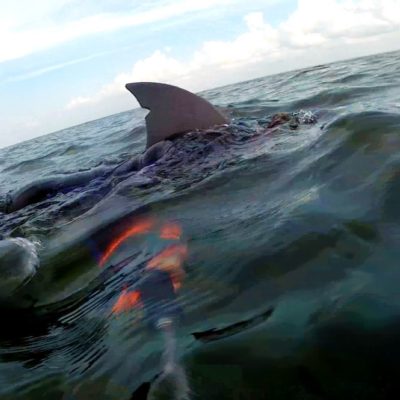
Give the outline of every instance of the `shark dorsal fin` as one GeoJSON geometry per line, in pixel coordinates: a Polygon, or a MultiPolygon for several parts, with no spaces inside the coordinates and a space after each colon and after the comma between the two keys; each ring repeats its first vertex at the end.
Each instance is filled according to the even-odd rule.
{"type": "Polygon", "coordinates": [[[126,83],[126,88],[135,96],[141,107],[151,111],[146,117],[147,135],[147,148],[176,134],[183,133],[198,129],[206,129],[216,125],[225,124],[229,121],[214,106],[204,99],[188,91],[175,86],[161,83],[146,82],[126,83]]]}

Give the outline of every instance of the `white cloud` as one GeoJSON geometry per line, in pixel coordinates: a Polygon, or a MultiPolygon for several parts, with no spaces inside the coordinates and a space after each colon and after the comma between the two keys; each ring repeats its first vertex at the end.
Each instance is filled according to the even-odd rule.
{"type": "MultiPolygon", "coordinates": [[[[312,50],[318,49],[328,60],[344,56],[340,48],[353,44],[373,43],[377,52],[382,50],[380,35],[387,33],[397,34],[400,44],[400,0],[299,0],[296,10],[279,26],[274,28],[265,21],[262,12],[253,12],[243,18],[247,30],[230,41],[206,41],[187,60],[180,60],[172,56],[170,51],[157,50],[148,57],[136,62],[131,71],[119,74],[113,81],[91,96],[72,99],[67,106],[69,110],[85,105],[93,105],[124,92],[125,83],[133,81],[160,81],[183,86],[190,90],[200,90],[254,77],[254,73],[264,74],[278,71],[267,67],[276,64],[282,69],[292,69],[313,61],[306,55],[312,50]]],[[[326,60],[318,59],[318,50],[314,63],[319,63],[326,60]]]]}
{"type": "Polygon", "coordinates": [[[239,67],[245,64],[250,64],[258,62],[266,57],[276,57],[279,53],[279,40],[277,31],[264,21],[262,12],[255,12],[247,15],[244,18],[247,27],[247,31],[231,41],[217,41],[205,42],[201,48],[195,52],[191,63],[193,69],[200,68],[213,65],[222,68],[232,68],[239,67]]]}
{"type": "MultiPolygon", "coordinates": [[[[19,58],[81,37],[94,34],[113,31],[127,27],[154,23],[192,13],[197,13],[218,6],[228,6],[233,0],[183,0],[151,3],[152,6],[144,10],[138,11],[137,8],[125,13],[101,13],[63,22],[56,21],[45,18],[57,10],[54,4],[46,0],[39,0],[34,3],[42,6],[36,16],[42,20],[39,26],[28,22],[26,12],[19,16],[19,11],[23,11],[21,6],[3,14],[0,18],[0,63],[5,61],[19,58]]],[[[33,5],[29,4],[25,6],[31,11],[33,5]]],[[[69,0],[63,0],[60,4],[65,5],[69,0]]]]}
{"type": "Polygon", "coordinates": [[[98,103],[109,96],[114,96],[124,91],[125,83],[133,81],[162,81],[177,85],[182,85],[191,90],[199,90],[210,87],[219,82],[209,77],[206,84],[203,79],[209,73],[214,74],[216,69],[234,69],[258,62],[268,55],[269,59],[280,57],[278,36],[276,31],[269,25],[264,22],[262,12],[253,12],[244,17],[248,30],[232,41],[212,41],[204,42],[202,46],[194,52],[189,60],[182,61],[171,56],[169,51],[156,50],[152,55],[136,62],[130,72],[122,73],[115,77],[114,81],[104,86],[99,92],[87,97],[79,96],[73,99],[65,107],[70,110],[85,104],[93,104],[98,103]]]}
{"type": "Polygon", "coordinates": [[[12,82],[17,82],[26,80],[40,76],[48,73],[54,71],[66,68],[67,67],[81,63],[109,54],[110,53],[98,53],[72,60],[61,63],[50,65],[46,67],[41,68],[32,70],[9,78],[1,82],[0,84],[12,82]]]}
{"type": "Polygon", "coordinates": [[[396,30],[400,28],[400,9],[396,17],[389,19],[387,17],[388,12],[393,12],[399,8],[399,0],[326,0],[322,1],[306,0],[299,0],[297,10],[282,24],[281,29],[283,35],[285,35],[287,42],[294,47],[303,47],[321,44],[333,39],[342,38],[362,38],[396,30]]]}
{"type": "Polygon", "coordinates": [[[131,72],[118,74],[112,82],[104,86],[100,90],[92,96],[79,96],[73,99],[67,104],[66,109],[70,110],[85,104],[88,105],[98,103],[106,98],[117,95],[125,90],[124,87],[126,83],[132,81],[132,76],[138,81],[148,81],[150,76],[152,80],[163,80],[168,75],[169,80],[175,82],[185,78],[187,71],[187,66],[175,59],[169,56],[164,51],[156,50],[150,57],[138,61],[134,66],[131,72]]]}

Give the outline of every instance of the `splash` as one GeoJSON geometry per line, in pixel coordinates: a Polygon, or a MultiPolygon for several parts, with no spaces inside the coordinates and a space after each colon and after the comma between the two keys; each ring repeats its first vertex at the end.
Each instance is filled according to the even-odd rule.
{"type": "Polygon", "coordinates": [[[13,297],[12,294],[16,291],[30,282],[32,278],[36,275],[40,262],[36,244],[24,238],[17,237],[19,238],[9,238],[0,240],[0,271],[1,275],[0,286],[0,299],[4,300],[11,301],[13,297]]]}
{"type": "Polygon", "coordinates": [[[191,393],[185,370],[179,363],[177,355],[177,344],[173,320],[167,318],[163,319],[160,319],[157,327],[162,332],[164,341],[164,351],[161,358],[162,372],[152,385],[148,397],[149,400],[160,398],[160,395],[166,391],[170,392],[171,398],[178,400],[190,400],[190,393],[191,393]]]}

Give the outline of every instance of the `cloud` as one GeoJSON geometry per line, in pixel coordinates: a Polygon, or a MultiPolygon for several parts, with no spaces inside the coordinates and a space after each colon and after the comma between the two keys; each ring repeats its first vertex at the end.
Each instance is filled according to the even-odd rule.
{"type": "MultiPolygon", "coordinates": [[[[82,37],[95,34],[114,31],[128,27],[150,24],[189,14],[197,13],[215,7],[224,7],[234,2],[234,0],[205,0],[199,1],[195,0],[163,1],[151,2],[149,8],[137,7],[123,13],[100,13],[61,22],[49,17],[62,7],[67,4],[69,0],[62,0],[58,9],[49,0],[39,0],[34,4],[42,5],[32,18],[37,17],[41,22],[39,26],[31,22],[23,8],[23,4],[7,13],[7,9],[0,19],[0,63],[25,56],[82,37]]],[[[27,4],[27,9],[31,10],[33,5],[27,4]]]]}
{"type": "Polygon", "coordinates": [[[67,111],[78,107],[84,105],[99,103],[106,98],[111,97],[123,92],[126,83],[131,81],[134,76],[136,81],[146,81],[150,77],[154,80],[163,80],[168,75],[169,80],[175,82],[184,78],[187,73],[187,66],[183,63],[169,56],[163,51],[157,50],[149,57],[136,62],[131,72],[118,74],[112,82],[102,87],[99,92],[96,93],[91,96],[79,96],[70,100],[66,107],[67,111]]]}
{"type": "MultiPolygon", "coordinates": [[[[78,97],[71,100],[66,107],[70,110],[85,105],[91,105],[105,101],[109,97],[114,97],[124,92],[125,83],[133,81],[160,81],[183,86],[190,90],[201,90],[253,77],[254,73],[265,74],[269,72],[278,72],[267,66],[272,64],[279,65],[280,69],[291,69],[302,66],[302,55],[305,62],[311,62],[307,55],[311,49],[318,49],[326,55],[330,48],[339,55],[343,53],[340,48],[347,44],[377,41],[381,35],[388,33],[397,33],[400,41],[400,2],[396,0],[326,0],[322,1],[306,0],[299,0],[297,7],[287,19],[275,28],[266,22],[262,12],[253,12],[244,16],[245,31],[230,41],[207,41],[194,51],[189,59],[181,60],[171,55],[171,51],[157,50],[147,57],[136,62],[131,70],[117,75],[114,80],[106,85],[99,91],[88,97],[78,97]]],[[[381,50],[378,40],[375,51],[381,50]]],[[[315,63],[322,62],[316,56],[315,63]]]]}
{"type": "Polygon", "coordinates": [[[281,32],[284,37],[287,44],[294,47],[304,47],[322,44],[335,39],[342,38],[346,39],[359,38],[365,38],[384,33],[394,31],[400,27],[400,2],[396,0],[343,0],[345,1],[331,0],[318,1],[310,0],[299,0],[297,10],[281,25],[281,32]],[[387,18],[392,12],[397,12],[396,17],[387,18]]]}
{"type": "Polygon", "coordinates": [[[67,104],[66,109],[70,110],[83,105],[99,103],[108,97],[124,92],[124,87],[127,82],[136,81],[162,81],[177,85],[182,85],[191,90],[201,90],[218,84],[218,74],[216,80],[207,75],[218,69],[234,70],[239,67],[247,66],[252,63],[257,63],[268,55],[269,59],[280,56],[278,36],[276,31],[264,21],[262,12],[254,12],[243,17],[248,30],[232,41],[205,41],[200,48],[196,50],[188,60],[179,60],[170,55],[170,50],[157,50],[148,57],[140,60],[135,63],[131,71],[117,75],[113,81],[105,86],[98,92],[86,97],[79,96],[73,99],[67,104]],[[203,80],[204,76],[208,78],[206,84],[203,80]]]}
{"type": "Polygon", "coordinates": [[[98,53],[72,60],[61,63],[51,65],[41,68],[36,69],[20,74],[11,77],[6,79],[0,83],[0,85],[11,82],[17,82],[27,80],[33,78],[35,78],[53,71],[55,71],[66,68],[70,66],[78,64],[100,57],[110,54],[112,52],[101,52],[103,53],[98,53]]]}

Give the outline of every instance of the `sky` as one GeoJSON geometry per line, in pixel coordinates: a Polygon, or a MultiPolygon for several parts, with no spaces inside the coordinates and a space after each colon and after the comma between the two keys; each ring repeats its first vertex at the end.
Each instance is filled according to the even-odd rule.
{"type": "Polygon", "coordinates": [[[126,83],[137,81],[154,81],[174,84],[194,92],[276,73],[349,58],[400,49],[400,0],[34,0],[0,0],[0,148],[84,122],[134,108],[138,106],[132,95],[124,87],[126,83]]]}

